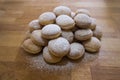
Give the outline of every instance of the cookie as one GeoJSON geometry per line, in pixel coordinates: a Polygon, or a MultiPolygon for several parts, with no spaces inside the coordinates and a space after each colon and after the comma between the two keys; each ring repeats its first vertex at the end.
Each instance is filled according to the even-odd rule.
{"type": "Polygon", "coordinates": [[[75,21],[77,26],[80,28],[89,28],[91,24],[91,19],[88,15],[84,14],[78,14],[74,17],[74,21],[75,21]]]}
{"type": "Polygon", "coordinates": [[[75,33],[75,38],[78,40],[82,41],[90,39],[93,35],[93,32],[89,29],[79,29],[81,30],[77,30],[75,33]]]}
{"type": "Polygon", "coordinates": [[[74,28],[75,23],[73,19],[70,17],[66,15],[61,15],[57,17],[56,20],[56,24],[58,24],[61,28],[65,30],[69,30],[73,28],[74,28]]]}
{"type": "Polygon", "coordinates": [[[62,57],[68,54],[68,53],[70,49],[70,44],[69,43],[65,38],[59,37],[59,38],[49,41],[48,46],[48,50],[49,48],[50,53],[58,57],[62,57]]]}
{"type": "Polygon", "coordinates": [[[62,15],[66,15],[70,16],[71,14],[71,9],[69,7],[65,6],[59,6],[55,8],[54,8],[53,12],[57,15],[56,16],[62,15]]]}
{"type": "Polygon", "coordinates": [[[70,51],[67,56],[69,58],[74,60],[77,59],[81,58],[84,54],[85,52],[85,50],[82,44],[74,42],[74,44],[73,42],[70,46],[70,51]]]}
{"type": "Polygon", "coordinates": [[[39,16],[39,19],[38,19],[41,25],[46,25],[55,23],[56,15],[52,12],[45,12],[39,16]]]}
{"type": "Polygon", "coordinates": [[[53,55],[49,52],[48,47],[45,47],[43,50],[43,57],[46,62],[51,63],[55,63],[60,62],[62,58],[58,57],[57,57],[53,55]]]}
{"type": "Polygon", "coordinates": [[[46,46],[48,42],[48,40],[43,38],[41,34],[41,30],[34,30],[31,34],[31,39],[33,42],[34,43],[39,46],[46,46]]]}
{"type": "Polygon", "coordinates": [[[83,43],[84,46],[86,51],[91,52],[98,52],[101,46],[101,43],[96,37],[92,37],[91,39],[84,42],[83,43]]]}
{"type": "Polygon", "coordinates": [[[101,39],[101,38],[103,34],[102,35],[102,31],[100,27],[101,26],[96,26],[95,30],[93,30],[93,36],[99,39],[101,39]]]}
{"type": "Polygon", "coordinates": [[[35,45],[32,41],[31,39],[28,39],[24,41],[22,45],[22,48],[27,52],[32,54],[36,54],[40,52],[42,49],[42,47],[40,46],[35,45]]]}
{"type": "Polygon", "coordinates": [[[79,9],[76,11],[76,15],[78,14],[82,14],[80,13],[85,14],[87,14],[85,15],[91,16],[90,12],[86,9],[79,9]]]}
{"type": "Polygon", "coordinates": [[[32,20],[29,24],[29,28],[30,32],[31,32],[35,30],[41,29],[43,27],[39,24],[39,20],[35,19],[37,20],[32,20]]]}
{"type": "Polygon", "coordinates": [[[50,25],[45,25],[47,26],[43,27],[41,33],[43,38],[48,39],[53,39],[59,37],[61,33],[61,29],[58,25],[54,24],[48,24],[50,25]]]}
{"type": "Polygon", "coordinates": [[[72,31],[62,31],[62,32],[61,36],[69,41],[69,43],[72,43],[74,38],[74,35],[72,31]]]}
{"type": "Polygon", "coordinates": [[[97,22],[96,24],[96,19],[95,18],[91,18],[91,22],[90,29],[93,30],[96,28],[97,22]]]}

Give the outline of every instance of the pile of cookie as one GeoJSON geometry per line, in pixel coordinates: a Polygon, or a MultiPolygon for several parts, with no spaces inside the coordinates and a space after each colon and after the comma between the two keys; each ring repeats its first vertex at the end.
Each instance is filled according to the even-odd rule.
{"type": "Polygon", "coordinates": [[[85,53],[85,51],[93,53],[98,52],[101,46],[101,44],[100,40],[102,36],[102,32],[100,27],[96,24],[96,19],[91,17],[91,13],[88,10],[84,9],[79,9],[75,12],[72,12],[70,8],[66,6],[59,6],[55,8],[54,8],[53,12],[45,12],[40,15],[38,19],[34,20],[32,20],[29,24],[29,30],[26,35],[27,37],[22,44],[22,48],[27,52],[33,54],[42,53],[42,55],[45,61],[49,63],[55,63],[60,62],[63,57],[66,56],[71,59],[74,60],[81,58],[85,53]]]}

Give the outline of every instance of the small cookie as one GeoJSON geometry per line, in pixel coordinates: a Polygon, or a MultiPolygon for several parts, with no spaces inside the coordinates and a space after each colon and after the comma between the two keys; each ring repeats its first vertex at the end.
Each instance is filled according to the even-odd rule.
{"type": "Polygon", "coordinates": [[[57,17],[56,20],[56,24],[58,24],[61,28],[65,30],[69,30],[73,28],[75,24],[74,20],[70,17],[66,15],[61,15],[57,17]]]}
{"type": "Polygon", "coordinates": [[[54,8],[53,12],[57,15],[56,16],[62,15],[66,15],[70,16],[71,14],[71,9],[69,7],[65,6],[59,6],[55,8],[54,8]]]}
{"type": "Polygon", "coordinates": [[[56,15],[52,12],[46,12],[42,14],[39,16],[39,21],[41,25],[46,25],[55,23],[56,15]]]}
{"type": "Polygon", "coordinates": [[[46,46],[48,42],[48,40],[44,39],[41,34],[41,30],[34,30],[31,34],[31,39],[33,42],[34,43],[39,46],[46,46]]]}
{"type": "Polygon", "coordinates": [[[39,20],[35,19],[37,20],[32,20],[29,24],[29,28],[30,32],[31,32],[35,30],[41,29],[43,27],[39,24],[39,20]]]}
{"type": "Polygon", "coordinates": [[[42,49],[42,47],[38,46],[33,43],[31,39],[28,39],[24,41],[22,45],[22,48],[27,52],[32,53],[30,54],[35,54],[39,53],[42,49]]]}
{"type": "Polygon", "coordinates": [[[48,39],[53,39],[59,37],[61,33],[61,29],[58,25],[54,24],[50,24],[48,25],[47,25],[42,28],[42,32],[41,33],[43,38],[48,39]]]}
{"type": "Polygon", "coordinates": [[[86,51],[91,52],[95,52],[99,51],[100,47],[101,47],[101,43],[96,37],[92,37],[91,39],[84,42],[83,43],[84,46],[86,51]]]}
{"type": "Polygon", "coordinates": [[[69,58],[74,60],[77,59],[81,58],[84,54],[85,52],[85,50],[82,44],[78,43],[74,42],[76,43],[72,43],[70,46],[70,51],[68,55],[66,56],[69,58]]]}
{"type": "Polygon", "coordinates": [[[93,32],[89,29],[80,29],[82,30],[77,30],[75,33],[75,37],[76,39],[81,41],[89,39],[93,36],[93,32]]]}
{"type": "Polygon", "coordinates": [[[74,35],[72,31],[62,31],[62,32],[61,36],[69,41],[69,43],[72,43],[74,38],[74,35]]]}
{"type": "Polygon", "coordinates": [[[96,26],[95,30],[93,32],[93,36],[99,39],[101,39],[101,38],[103,34],[102,35],[102,31],[100,27],[101,26],[96,26]]]}
{"type": "Polygon", "coordinates": [[[43,57],[46,62],[51,63],[55,63],[60,62],[62,58],[58,57],[57,57],[53,55],[49,52],[48,47],[45,47],[43,50],[43,57]]]}
{"type": "Polygon", "coordinates": [[[76,14],[74,13],[76,12],[71,12],[71,17],[74,18],[76,14]]]}
{"type": "Polygon", "coordinates": [[[78,14],[82,14],[80,13],[85,14],[89,16],[91,15],[89,11],[86,9],[79,9],[76,11],[76,16],[78,14]]]}
{"type": "Polygon", "coordinates": [[[91,19],[88,15],[84,14],[78,14],[74,17],[74,21],[75,21],[77,26],[80,28],[89,28],[91,24],[91,19]]]}
{"type": "Polygon", "coordinates": [[[90,29],[93,30],[96,28],[97,22],[96,24],[96,19],[95,18],[91,18],[91,22],[90,29]]]}
{"type": "Polygon", "coordinates": [[[59,37],[59,38],[49,41],[48,46],[48,50],[49,48],[50,53],[58,57],[62,57],[68,54],[68,53],[70,49],[70,44],[69,43],[65,38],[59,37]]]}

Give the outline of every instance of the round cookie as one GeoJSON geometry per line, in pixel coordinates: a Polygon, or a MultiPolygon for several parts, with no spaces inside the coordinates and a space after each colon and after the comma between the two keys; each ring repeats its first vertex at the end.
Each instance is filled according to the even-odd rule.
{"type": "Polygon", "coordinates": [[[23,42],[22,47],[25,51],[31,53],[31,54],[35,54],[39,53],[42,49],[42,47],[40,46],[35,45],[32,41],[31,39],[28,39],[23,42]]]}
{"type": "Polygon", "coordinates": [[[100,47],[101,47],[101,43],[96,37],[92,37],[91,39],[84,42],[83,43],[84,46],[86,51],[91,52],[95,52],[99,51],[100,47]]]}
{"type": "Polygon", "coordinates": [[[29,24],[29,28],[30,32],[31,32],[35,30],[41,29],[43,27],[39,24],[39,20],[35,19],[37,20],[32,20],[29,24]]]}
{"type": "Polygon", "coordinates": [[[39,21],[41,25],[46,25],[55,23],[56,15],[52,12],[46,12],[42,14],[39,16],[39,21]]]}
{"type": "Polygon", "coordinates": [[[31,39],[33,42],[35,44],[39,46],[46,46],[48,42],[48,40],[43,38],[41,34],[41,30],[34,30],[31,34],[31,39]]]}
{"type": "Polygon", "coordinates": [[[91,24],[91,19],[88,15],[84,14],[78,14],[74,17],[74,21],[75,21],[77,26],[80,28],[89,28],[91,24]]]}
{"type": "Polygon", "coordinates": [[[42,28],[42,32],[41,33],[43,38],[48,39],[53,39],[59,37],[61,33],[61,29],[58,25],[54,24],[50,24],[48,25],[47,25],[42,28]]]}
{"type": "Polygon", "coordinates": [[[71,17],[74,18],[76,14],[74,13],[76,12],[71,12],[71,17]]]}
{"type": "Polygon", "coordinates": [[[97,22],[96,24],[96,19],[95,18],[91,18],[91,22],[90,29],[93,30],[96,28],[97,22]]]}
{"type": "Polygon", "coordinates": [[[70,44],[69,43],[65,38],[59,37],[59,38],[49,41],[48,46],[48,50],[49,48],[50,53],[58,57],[62,57],[68,54],[68,53],[70,49],[70,44]]]}
{"type": "Polygon", "coordinates": [[[59,6],[55,8],[54,8],[53,12],[57,15],[55,16],[64,15],[62,14],[70,16],[71,14],[71,9],[69,7],[65,6],[59,6]]]}
{"type": "Polygon", "coordinates": [[[76,14],[82,14],[80,13],[85,14],[89,16],[91,15],[89,11],[86,9],[78,9],[76,12],[76,14]]]}
{"type": "Polygon", "coordinates": [[[84,54],[85,52],[85,50],[82,44],[78,43],[74,42],[76,43],[72,43],[70,46],[70,51],[67,56],[69,58],[74,60],[77,59],[81,58],[84,54]]]}
{"type": "Polygon", "coordinates": [[[62,58],[58,57],[57,57],[53,55],[49,52],[48,47],[45,47],[43,50],[43,57],[46,62],[51,63],[55,63],[60,62],[62,58]]]}
{"type": "Polygon", "coordinates": [[[102,31],[100,27],[101,26],[96,26],[95,30],[93,32],[93,36],[99,39],[101,39],[101,38],[103,34],[102,35],[102,31]]]}
{"type": "Polygon", "coordinates": [[[75,33],[75,37],[76,39],[81,41],[90,39],[93,35],[93,32],[89,29],[80,29],[82,30],[77,30],[75,33]]]}
{"type": "Polygon", "coordinates": [[[61,28],[65,30],[69,30],[73,28],[74,28],[75,23],[73,19],[70,17],[66,15],[61,15],[57,17],[56,20],[56,24],[58,24],[61,28]]]}
{"type": "Polygon", "coordinates": [[[69,43],[72,43],[74,38],[74,35],[72,31],[62,31],[62,32],[61,36],[69,41],[69,43]]]}

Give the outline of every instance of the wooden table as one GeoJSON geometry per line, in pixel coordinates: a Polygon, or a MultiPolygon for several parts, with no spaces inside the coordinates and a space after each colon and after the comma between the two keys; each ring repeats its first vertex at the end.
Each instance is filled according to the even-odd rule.
{"type": "Polygon", "coordinates": [[[0,80],[120,80],[120,0],[0,0],[0,80]],[[65,58],[59,63],[55,65],[50,65],[45,63],[43,59],[41,54],[39,55],[30,55],[24,52],[20,47],[21,44],[25,37],[25,33],[28,29],[28,24],[31,20],[36,19],[37,19],[40,14],[46,11],[52,11],[54,7],[58,6],[59,5],[64,5],[68,6],[74,11],[76,11],[76,9],[83,8],[88,9],[92,13],[92,17],[97,18],[97,21],[98,25],[102,27],[103,35],[102,41],[102,45],[101,49],[99,53],[93,54],[85,53],[84,59],[75,61],[71,61],[65,58]]]}

